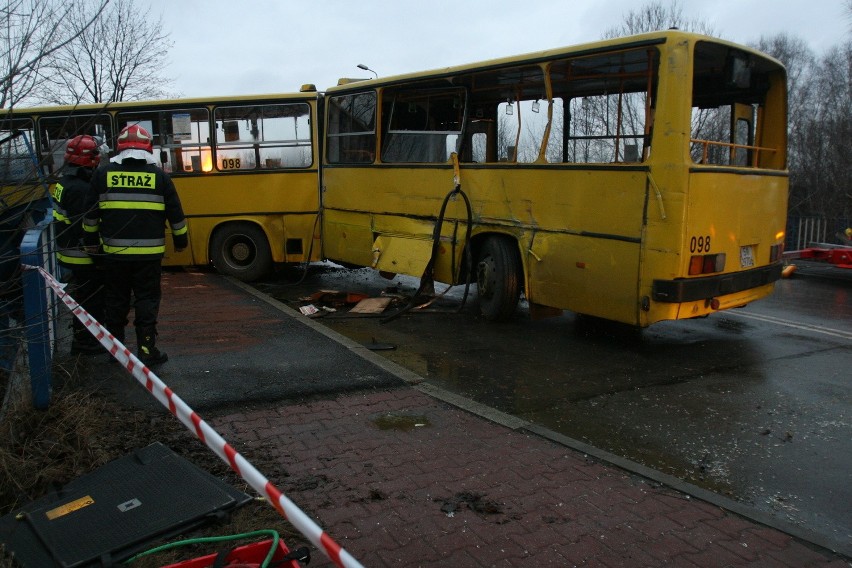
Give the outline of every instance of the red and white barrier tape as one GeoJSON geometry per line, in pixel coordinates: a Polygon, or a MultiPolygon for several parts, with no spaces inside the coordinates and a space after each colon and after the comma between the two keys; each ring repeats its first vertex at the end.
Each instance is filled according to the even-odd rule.
{"type": "Polygon", "coordinates": [[[336,542],[320,527],[303,512],[228,443],[150,370],[129,350],[79,305],[49,273],[40,267],[25,266],[26,269],[37,269],[62,301],[108,351],[115,358],[166,408],[253,488],[273,505],[278,512],[339,567],[346,568],[364,568],[361,564],[336,542]]]}

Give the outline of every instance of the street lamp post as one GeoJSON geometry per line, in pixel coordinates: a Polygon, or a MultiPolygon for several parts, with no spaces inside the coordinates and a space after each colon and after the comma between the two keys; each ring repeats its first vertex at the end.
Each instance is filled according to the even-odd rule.
{"type": "Polygon", "coordinates": [[[363,64],[359,64],[356,66],[360,69],[371,72],[375,75],[375,78],[379,78],[376,72],[367,66],[363,64]]]}

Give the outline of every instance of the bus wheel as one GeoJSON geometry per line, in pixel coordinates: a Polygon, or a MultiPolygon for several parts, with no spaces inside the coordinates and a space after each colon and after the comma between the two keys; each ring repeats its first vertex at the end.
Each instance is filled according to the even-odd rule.
{"type": "Polygon", "coordinates": [[[266,236],[260,228],[250,224],[241,223],[227,225],[217,230],[211,240],[211,256],[215,267],[221,273],[235,277],[240,280],[248,282],[258,279],[271,271],[272,265],[272,258],[266,236]]]}
{"type": "Polygon", "coordinates": [[[495,237],[487,237],[482,246],[476,268],[479,304],[482,315],[489,321],[499,321],[509,319],[515,312],[520,296],[520,263],[517,253],[506,239],[495,237]]]}

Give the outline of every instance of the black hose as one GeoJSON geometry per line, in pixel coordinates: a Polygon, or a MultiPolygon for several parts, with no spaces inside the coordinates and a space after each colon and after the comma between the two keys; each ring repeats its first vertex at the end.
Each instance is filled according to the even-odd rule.
{"type": "Polygon", "coordinates": [[[457,195],[461,195],[465,202],[467,215],[467,227],[463,250],[467,258],[467,278],[464,295],[459,310],[460,311],[464,304],[468,295],[472,265],[471,253],[469,249],[472,220],[472,208],[468,197],[461,188],[459,183],[444,197],[433,233],[433,244],[431,254],[423,273],[420,285],[415,293],[406,305],[396,312],[382,319],[380,323],[388,323],[406,313],[415,307],[417,299],[429,284],[434,285],[434,266],[440,246],[440,237],[446,209],[450,199],[457,195]]]}

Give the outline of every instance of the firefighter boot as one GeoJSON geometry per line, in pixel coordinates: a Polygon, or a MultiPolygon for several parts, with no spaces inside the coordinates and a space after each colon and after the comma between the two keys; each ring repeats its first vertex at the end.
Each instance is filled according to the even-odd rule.
{"type": "Polygon", "coordinates": [[[142,363],[149,367],[161,364],[168,360],[167,354],[161,351],[155,346],[156,338],[156,330],[152,327],[147,327],[143,328],[137,328],[137,331],[138,357],[142,363]]]}

